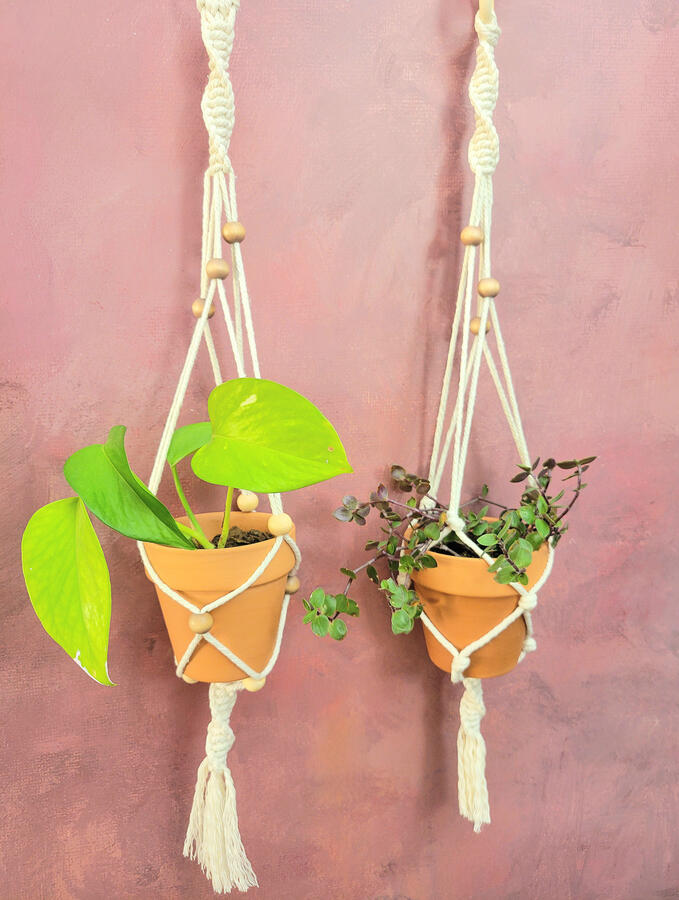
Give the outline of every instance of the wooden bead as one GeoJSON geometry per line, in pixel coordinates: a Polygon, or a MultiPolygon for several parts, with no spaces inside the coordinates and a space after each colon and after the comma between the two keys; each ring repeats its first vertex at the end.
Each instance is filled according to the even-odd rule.
{"type": "MultiPolygon", "coordinates": [[[[476,317],[471,320],[470,325],[470,330],[474,335],[478,335],[480,331],[481,323],[481,319],[478,317],[476,317]]],[[[490,329],[491,325],[489,320],[487,318],[485,329],[486,333],[488,333],[490,329]]]]}
{"type": "Polygon", "coordinates": [[[461,242],[466,246],[477,246],[483,242],[484,234],[481,228],[474,226],[467,226],[462,229],[460,236],[461,242]]]}
{"type": "Polygon", "coordinates": [[[291,517],[285,513],[270,515],[267,524],[267,530],[275,537],[288,534],[292,528],[293,524],[291,517]]]}
{"type": "Polygon", "coordinates": [[[188,684],[194,684],[198,683],[196,679],[194,679],[189,676],[185,674],[182,675],[182,680],[188,684]]]}
{"type": "Polygon", "coordinates": [[[291,575],[287,578],[286,585],[286,593],[290,595],[294,594],[299,590],[300,586],[300,579],[295,575],[291,575]]]}
{"type": "Polygon", "coordinates": [[[245,690],[251,692],[256,692],[262,689],[265,685],[266,681],[266,677],[258,679],[248,677],[242,680],[242,685],[245,690]]]}
{"type": "Polygon", "coordinates": [[[192,613],[188,619],[188,625],[190,630],[196,634],[204,634],[210,631],[214,623],[212,615],[208,612],[206,613],[192,613]]]}
{"type": "Polygon", "coordinates": [[[243,242],[245,235],[245,229],[241,222],[226,222],[222,228],[222,236],[225,241],[230,244],[243,242]]]}
{"type": "Polygon", "coordinates": [[[259,502],[259,498],[255,493],[248,491],[241,491],[238,496],[236,501],[238,509],[242,512],[251,512],[257,509],[259,502]]]}
{"type": "MultiPolygon", "coordinates": [[[[200,318],[202,314],[204,307],[205,300],[202,298],[198,298],[193,302],[192,307],[192,312],[195,318],[200,318]]],[[[214,304],[211,304],[210,309],[208,313],[208,319],[213,317],[215,313],[215,309],[214,304]]]]}
{"type": "Polygon", "coordinates": [[[230,267],[227,261],[222,258],[213,258],[208,261],[206,265],[206,274],[209,279],[225,279],[230,273],[230,267]]]}
{"type": "Polygon", "coordinates": [[[483,278],[478,282],[477,291],[480,296],[486,298],[493,298],[497,296],[500,290],[500,284],[496,279],[491,277],[492,278],[483,278]]]}

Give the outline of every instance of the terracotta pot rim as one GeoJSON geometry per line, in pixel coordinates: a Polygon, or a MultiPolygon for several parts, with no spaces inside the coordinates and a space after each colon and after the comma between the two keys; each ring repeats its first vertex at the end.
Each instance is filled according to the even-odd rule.
{"type": "MultiPolygon", "coordinates": [[[[143,542],[145,546],[149,544],[156,546],[161,547],[166,551],[171,551],[182,554],[187,553],[193,554],[197,551],[202,551],[210,553],[212,558],[213,554],[222,556],[225,554],[240,551],[250,550],[255,547],[262,548],[267,547],[271,547],[277,538],[273,537],[262,541],[236,547],[213,548],[207,551],[207,548],[199,547],[193,549],[173,547],[166,545],[153,542],[143,542]]],[[[217,516],[219,517],[223,516],[223,511],[211,511],[213,512],[197,513],[196,517],[201,525],[203,520],[217,516]]],[[[188,516],[175,517],[177,521],[187,526],[192,527],[191,522],[188,516]]]]}

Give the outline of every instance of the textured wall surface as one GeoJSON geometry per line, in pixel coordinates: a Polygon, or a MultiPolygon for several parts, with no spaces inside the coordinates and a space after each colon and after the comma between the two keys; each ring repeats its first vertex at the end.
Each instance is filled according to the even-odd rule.
{"type": "MultiPolygon", "coordinates": [[[[539,650],[511,675],[486,684],[488,761],[493,823],[478,836],[456,814],[457,689],[428,662],[421,633],[393,639],[379,597],[362,586],[363,615],[342,646],[312,638],[295,603],[280,660],[264,691],[240,698],[233,719],[237,740],[231,757],[244,840],[259,877],[261,900],[448,900],[662,900],[679,896],[677,750],[679,728],[676,504],[679,272],[677,267],[679,14],[675,0],[530,4],[497,0],[503,34],[497,53],[503,79],[496,121],[504,144],[496,181],[495,272],[504,285],[499,306],[530,443],[537,454],[600,455],[536,619],[539,650]]],[[[34,507],[67,494],[60,464],[69,453],[125,422],[133,466],[147,476],[193,321],[189,309],[197,291],[201,174],[207,155],[199,101],[207,70],[193,2],[95,4],[25,0],[0,10],[3,362],[0,421],[3,510],[0,697],[5,725],[0,746],[3,806],[0,833],[3,900],[211,897],[198,866],[182,859],[181,847],[208,716],[206,689],[177,682],[159,609],[131,542],[102,533],[114,585],[110,670],[118,686],[107,690],[91,681],[43,634],[27,600],[19,569],[19,536],[34,507]]],[[[338,496],[370,491],[393,460],[421,470],[426,464],[460,258],[457,237],[471,189],[465,154],[472,121],[464,93],[473,62],[472,6],[465,0],[399,0],[242,2],[232,68],[239,112],[232,150],[248,237],[245,251],[264,372],[311,396],[341,432],[357,473],[289,497],[305,556],[302,586],[334,585],[337,564],[360,560],[365,535],[330,518],[338,496]]],[[[473,438],[469,490],[488,479],[502,490],[516,460],[486,382],[473,438]]],[[[203,356],[186,406],[185,421],[204,417],[210,369],[203,356]]],[[[191,492],[203,509],[221,503],[208,489],[191,492]]]]}

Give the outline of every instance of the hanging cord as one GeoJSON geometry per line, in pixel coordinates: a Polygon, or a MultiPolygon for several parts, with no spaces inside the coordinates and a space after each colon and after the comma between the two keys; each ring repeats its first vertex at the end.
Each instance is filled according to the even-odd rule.
{"type": "MultiPolygon", "coordinates": [[[[491,235],[493,200],[493,176],[499,160],[499,141],[493,118],[498,96],[499,76],[493,53],[501,33],[491,3],[484,3],[485,21],[479,12],[474,19],[478,38],[475,68],[469,85],[469,97],[474,111],[475,129],[469,144],[468,160],[475,179],[468,225],[479,235],[466,241],[456,304],[435,427],[429,474],[432,496],[439,493],[446,468],[450,462],[450,499],[446,523],[432,549],[452,532],[467,547],[489,566],[495,561],[464,531],[465,523],[459,512],[482,360],[486,361],[522,465],[531,463],[495,302],[499,287],[492,277],[491,258],[491,235]],[[487,326],[494,333],[499,362],[499,370],[487,339],[487,326]],[[458,367],[456,396],[450,417],[451,389],[456,363],[458,367]]],[[[490,642],[519,618],[524,617],[526,633],[519,661],[536,648],[531,615],[538,602],[538,593],[552,570],[554,552],[550,543],[545,570],[531,590],[516,582],[509,585],[518,595],[517,607],[490,631],[465,647],[457,649],[437,628],[424,612],[421,616],[422,623],[451,655],[451,681],[465,686],[460,706],[460,728],[458,736],[458,788],[460,813],[473,822],[475,831],[491,821],[485,772],[486,746],[479,727],[485,710],[481,679],[464,677],[473,653],[490,642]]],[[[425,497],[420,504],[421,508],[431,507],[434,502],[425,497]]],[[[402,579],[408,585],[409,575],[402,579]]]]}
{"type": "Polygon", "coordinates": [[[235,737],[230,725],[230,716],[242,685],[238,682],[233,684],[210,684],[209,695],[212,718],[208,728],[206,742],[206,756],[199,768],[192,810],[184,846],[184,855],[198,861],[206,875],[211,879],[215,892],[220,893],[230,892],[233,887],[243,892],[258,883],[243,846],[238,825],[235,788],[227,763],[227,756],[234,743],[235,737]]]}
{"type": "MultiPolygon", "coordinates": [[[[222,222],[238,222],[235,175],[228,154],[235,116],[235,102],[229,74],[229,62],[234,40],[234,27],[239,0],[196,0],[201,19],[201,32],[209,60],[209,75],[201,105],[209,143],[209,162],[203,180],[202,235],[200,290],[201,306],[161,437],[149,481],[149,489],[156,494],[164,471],[168,448],[177,425],[201,342],[204,337],[216,386],[222,383],[222,373],[208,321],[214,300],[221,308],[238,378],[246,376],[249,369],[254,377],[261,378],[252,315],[240,242],[231,243],[231,264],[233,301],[230,305],[223,278],[208,278],[207,262],[223,259],[222,222]]],[[[235,738],[230,726],[230,715],[242,682],[227,684],[210,684],[209,694],[212,719],[208,727],[206,757],[200,767],[183,854],[197,859],[217,893],[228,893],[234,888],[243,891],[258,884],[243,847],[239,832],[233,783],[226,759],[235,738]]],[[[264,573],[285,542],[295,558],[290,575],[297,573],[302,559],[298,547],[290,535],[278,536],[266,556],[241,586],[201,608],[167,585],[155,571],[141,542],[137,545],[149,579],[189,614],[216,610],[248,589],[264,573]]],[[[289,601],[287,591],[282,603],[275,643],[270,659],[261,671],[254,669],[209,632],[195,635],[177,664],[176,673],[180,678],[203,640],[208,643],[250,677],[261,680],[273,669],[279,654],[289,601]]],[[[283,507],[279,493],[268,494],[272,513],[282,513],[283,507]]]]}

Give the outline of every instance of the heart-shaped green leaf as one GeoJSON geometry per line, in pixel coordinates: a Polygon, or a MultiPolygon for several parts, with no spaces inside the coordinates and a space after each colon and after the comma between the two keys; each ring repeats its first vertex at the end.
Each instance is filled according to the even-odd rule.
{"type": "Polygon", "coordinates": [[[200,422],[179,427],[174,432],[167,455],[168,464],[172,467],[177,465],[180,461],[197,450],[209,441],[212,433],[211,422],[200,422]]]}
{"type": "Polygon", "coordinates": [[[125,426],[114,426],[110,431],[106,444],[95,444],[81,449],[71,456],[64,465],[64,474],[71,487],[81,498],[89,510],[102,521],[117,532],[134,539],[186,549],[194,549],[193,545],[181,532],[168,509],[153,495],[130,469],[124,446],[125,426]]]}
{"type": "Polygon", "coordinates": [[[265,379],[241,378],[228,381],[216,387],[209,396],[208,409],[212,426],[212,437],[192,458],[192,469],[198,477],[208,482],[263,493],[291,491],[352,471],[340,440],[333,426],[309,400],[287,387],[265,379]]]}
{"type": "Polygon", "coordinates": [[[48,504],[33,515],[25,529],[22,541],[22,564],[25,581],[33,607],[47,633],[94,679],[105,685],[113,685],[107,673],[107,653],[111,606],[110,580],[104,555],[83,503],[79,498],[69,498],[48,504]]]}

